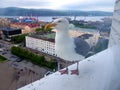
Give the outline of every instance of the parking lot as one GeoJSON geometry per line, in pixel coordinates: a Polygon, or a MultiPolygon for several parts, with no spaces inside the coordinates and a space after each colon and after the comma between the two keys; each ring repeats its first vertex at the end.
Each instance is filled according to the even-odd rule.
{"type": "MultiPolygon", "coordinates": [[[[21,69],[25,67],[31,69],[36,72],[38,73],[42,72],[38,70],[40,70],[40,66],[39,68],[38,66],[33,64],[30,62],[29,62],[26,60],[22,58],[20,58],[16,56],[11,53],[10,48],[14,45],[10,43],[2,40],[0,40],[0,49],[3,49],[3,51],[0,51],[0,55],[1,55],[7,58],[8,59],[8,63],[12,65],[17,68],[21,69]],[[34,68],[33,69],[33,67],[34,67],[34,68]]],[[[46,73],[46,70],[42,70],[45,71],[46,73]]],[[[41,66],[41,68],[42,68],[42,67],[41,66]]]]}
{"type": "MultiPolygon", "coordinates": [[[[11,67],[17,70],[18,71],[13,72],[13,75],[11,75],[15,78],[13,78],[14,80],[12,84],[11,87],[12,89],[10,90],[16,90],[12,85],[17,85],[16,89],[17,88],[21,88],[20,87],[25,85],[34,81],[42,78],[47,71],[48,73],[48,70],[42,67],[40,67],[31,63],[32,62],[29,62],[26,60],[22,58],[20,58],[12,54],[11,55],[10,49],[13,45],[8,42],[7,42],[0,40],[0,50],[1,48],[0,52],[0,56],[1,55],[7,58],[8,60],[6,63],[10,65],[10,67],[11,67]],[[15,79],[18,77],[19,77],[19,79],[15,79]],[[17,80],[17,84],[16,82],[17,80]]],[[[6,71],[5,69],[5,71],[3,70],[5,73],[6,71]]],[[[3,77],[5,78],[4,75],[3,77]]]]}

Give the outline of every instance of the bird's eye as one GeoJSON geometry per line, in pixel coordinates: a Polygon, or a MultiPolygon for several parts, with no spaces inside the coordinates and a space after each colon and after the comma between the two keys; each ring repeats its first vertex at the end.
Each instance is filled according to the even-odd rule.
{"type": "Polygon", "coordinates": [[[58,22],[60,23],[62,21],[59,20],[58,22]]]}

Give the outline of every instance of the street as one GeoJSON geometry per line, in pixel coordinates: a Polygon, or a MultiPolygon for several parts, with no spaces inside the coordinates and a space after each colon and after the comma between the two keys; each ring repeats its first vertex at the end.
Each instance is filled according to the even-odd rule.
{"type": "MultiPolygon", "coordinates": [[[[10,90],[15,90],[13,86],[16,85],[18,86],[15,88],[20,88],[20,87],[32,82],[37,80],[43,78],[44,76],[48,71],[48,70],[42,67],[40,67],[31,63],[24,59],[22,59],[16,56],[11,53],[10,48],[14,45],[10,43],[2,40],[0,40],[0,46],[1,50],[4,49],[2,50],[4,51],[0,51],[0,55],[1,55],[7,58],[8,61],[6,63],[10,65],[12,67],[18,70],[14,72],[13,75],[13,81],[11,87],[12,89],[10,90]],[[18,78],[16,82],[16,79],[18,77],[20,78],[18,78]]],[[[7,72],[3,70],[3,74],[5,72],[7,72]]],[[[3,77],[5,78],[4,75],[3,77]]]]}

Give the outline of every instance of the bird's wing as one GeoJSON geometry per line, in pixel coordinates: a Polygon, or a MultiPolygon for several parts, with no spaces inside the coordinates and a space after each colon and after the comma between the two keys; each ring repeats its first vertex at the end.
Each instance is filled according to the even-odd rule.
{"type": "Polygon", "coordinates": [[[80,54],[81,55],[86,56],[90,49],[90,47],[87,42],[82,39],[78,37],[74,38],[75,49],[76,53],[80,54]]]}
{"type": "Polygon", "coordinates": [[[84,39],[88,39],[94,35],[91,34],[84,34],[80,36],[77,37],[84,39]]]}

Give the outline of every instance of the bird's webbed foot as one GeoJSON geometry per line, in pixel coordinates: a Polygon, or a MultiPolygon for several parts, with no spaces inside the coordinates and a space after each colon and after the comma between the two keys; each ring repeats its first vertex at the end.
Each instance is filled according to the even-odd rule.
{"type": "Polygon", "coordinates": [[[62,74],[60,75],[67,74],[68,74],[68,68],[64,69],[66,70],[62,70],[58,71],[62,74]]]}
{"type": "Polygon", "coordinates": [[[76,74],[74,75],[79,75],[79,73],[78,69],[74,69],[76,70],[71,70],[71,75],[76,74]]]}

